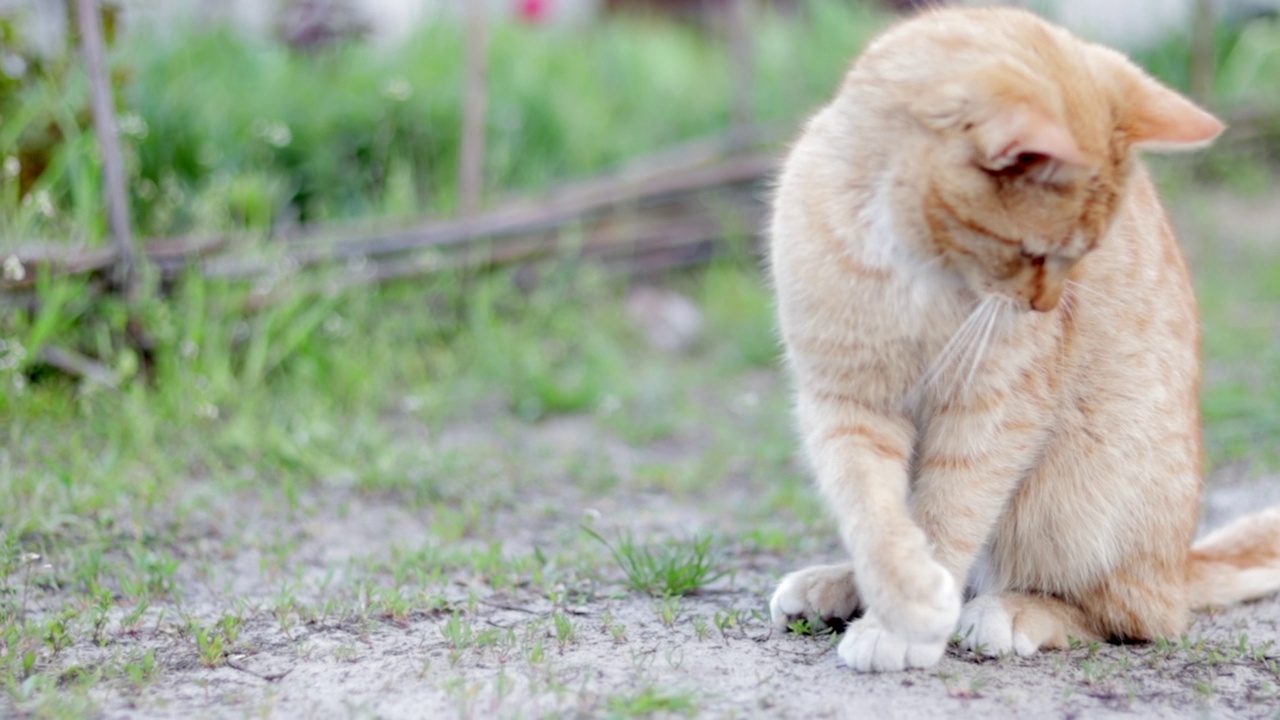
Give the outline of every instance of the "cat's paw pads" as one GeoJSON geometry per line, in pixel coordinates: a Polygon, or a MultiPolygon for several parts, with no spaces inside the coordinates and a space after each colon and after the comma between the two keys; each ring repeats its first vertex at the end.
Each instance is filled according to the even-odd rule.
{"type": "Polygon", "coordinates": [[[796,619],[804,619],[818,627],[824,626],[833,620],[846,621],[856,615],[859,605],[859,598],[853,579],[851,568],[847,564],[814,566],[790,573],[783,578],[770,601],[771,621],[778,626],[785,626],[796,619]]]}
{"type": "Polygon", "coordinates": [[[842,662],[857,672],[885,672],[900,671],[911,668],[928,668],[938,663],[945,651],[946,642],[917,643],[909,641],[887,630],[872,618],[865,617],[850,625],[838,647],[837,652],[842,662]]]}
{"type": "Polygon", "coordinates": [[[900,589],[880,603],[870,605],[883,625],[899,636],[916,643],[929,644],[947,643],[954,632],[961,608],[960,594],[952,575],[936,562],[929,560],[912,571],[909,586],[900,589]]]}
{"type": "Polygon", "coordinates": [[[957,628],[960,647],[980,655],[991,656],[1012,653],[1022,656],[1033,655],[1039,648],[1027,635],[1016,628],[1015,619],[998,596],[991,595],[977,597],[964,607],[957,628]]]}

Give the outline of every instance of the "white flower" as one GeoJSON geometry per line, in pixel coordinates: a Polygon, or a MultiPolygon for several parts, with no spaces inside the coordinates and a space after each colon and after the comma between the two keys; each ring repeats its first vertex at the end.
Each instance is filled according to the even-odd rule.
{"type": "Polygon", "coordinates": [[[37,212],[47,218],[53,218],[56,211],[51,199],[50,193],[46,190],[40,190],[34,194],[34,202],[37,212]]]}
{"type": "Polygon", "coordinates": [[[16,282],[20,282],[26,278],[26,271],[20,259],[15,255],[11,255],[5,259],[3,266],[3,277],[5,281],[16,282]]]}
{"type": "Polygon", "coordinates": [[[392,78],[385,83],[382,88],[382,92],[384,96],[395,101],[402,102],[406,101],[412,96],[413,92],[412,86],[405,78],[397,76],[392,78]]]}
{"type": "Polygon", "coordinates": [[[255,135],[261,138],[274,147],[281,148],[288,146],[292,140],[291,130],[284,122],[259,120],[254,122],[252,129],[255,135]]]}
{"type": "Polygon", "coordinates": [[[0,371],[16,370],[27,356],[26,350],[16,338],[8,341],[0,340],[0,371]]]}
{"type": "Polygon", "coordinates": [[[4,159],[3,166],[3,173],[8,178],[15,178],[20,174],[21,168],[21,164],[18,158],[14,156],[9,156],[4,159]]]}
{"type": "Polygon", "coordinates": [[[340,314],[335,313],[326,318],[323,324],[323,330],[326,335],[330,337],[345,337],[348,333],[348,325],[346,321],[340,314]]]}
{"type": "Polygon", "coordinates": [[[55,213],[55,209],[52,203],[50,195],[47,190],[42,190],[27,195],[23,198],[22,203],[23,207],[34,207],[38,213],[51,219],[55,213]]]}
{"type": "Polygon", "coordinates": [[[117,117],[117,128],[121,134],[138,139],[143,139],[148,135],[149,127],[145,119],[135,113],[126,113],[117,117]]]}
{"type": "Polygon", "coordinates": [[[611,415],[619,411],[622,406],[621,400],[616,396],[611,394],[606,396],[600,401],[598,409],[603,415],[611,415]]]}

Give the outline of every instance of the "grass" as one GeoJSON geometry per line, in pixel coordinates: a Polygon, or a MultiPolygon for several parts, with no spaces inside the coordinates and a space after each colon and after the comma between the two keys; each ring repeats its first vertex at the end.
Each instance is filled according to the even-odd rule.
{"type": "MultiPolygon", "coordinates": [[[[527,290],[511,274],[442,276],[337,295],[279,295],[279,302],[245,313],[250,288],[191,277],[133,310],[67,279],[39,278],[40,310],[0,313],[0,716],[77,717],[162,707],[182,688],[200,687],[210,706],[235,700],[221,682],[257,658],[407,673],[377,663],[406,657],[419,686],[438,690],[464,715],[640,716],[710,712],[730,701],[684,690],[702,646],[748,653],[789,653],[828,672],[830,636],[760,642],[773,634],[762,604],[771,581],[792,562],[839,552],[796,449],[766,283],[752,254],[736,250],[706,269],[661,280],[699,305],[708,329],[685,355],[652,349],[622,308],[627,287],[568,254],[527,290]],[[71,380],[41,364],[40,351],[50,343],[79,348],[126,378],[119,392],[71,380]],[[625,681],[591,675],[591,651],[600,648],[630,663],[625,681]],[[154,335],[153,357],[140,357],[128,341],[131,313],[154,335]],[[688,535],[690,515],[707,534],[688,535]]],[[[117,61],[138,72],[121,93],[130,114],[134,206],[146,232],[264,228],[294,218],[389,216],[450,208],[457,39],[429,37],[397,54],[352,47],[311,61],[218,34],[120,47],[117,61]],[[327,102],[302,76],[315,70],[322,63],[348,104],[327,102]],[[208,82],[179,82],[198,66],[208,82]],[[404,143],[423,155],[389,152],[404,143]]],[[[612,27],[587,40],[505,29],[495,61],[493,192],[541,188],[552,178],[591,172],[653,146],[719,129],[726,115],[723,51],[681,29],[645,24],[612,27]]],[[[1280,253],[1247,238],[1221,237],[1200,184],[1171,182],[1171,205],[1192,210],[1192,248],[1206,334],[1205,418],[1212,467],[1243,461],[1274,469],[1280,436],[1280,253]]],[[[849,53],[876,24],[866,15],[823,2],[812,25],[769,24],[759,35],[762,119],[789,122],[828,92],[849,53]]],[[[30,89],[33,111],[64,124],[66,142],[32,192],[48,191],[51,214],[0,189],[5,237],[101,235],[95,172],[85,133],[66,115],[79,90],[50,77],[30,89]]],[[[1210,705],[1225,692],[1216,674],[1225,666],[1277,682],[1265,643],[1234,639],[1177,641],[1122,667],[1107,652],[1071,651],[1069,681],[1083,695],[1164,662],[1184,662],[1210,705]]],[[[999,675],[982,672],[948,686],[967,702],[998,694],[999,675]]],[[[34,124],[8,112],[0,123],[0,155],[34,124]]],[[[1265,165],[1248,182],[1270,188],[1265,165]]]]}
{"type": "Polygon", "coordinates": [[[692,716],[696,713],[697,707],[693,694],[673,693],[650,687],[633,694],[611,698],[607,704],[609,718],[629,718],[678,715],[683,716],[692,716]]]}
{"type": "MultiPolygon", "coordinates": [[[[710,336],[679,366],[648,346],[620,310],[622,287],[586,272],[523,292],[507,276],[438,279],[434,284],[390,286],[362,295],[292,300],[237,321],[246,289],[191,280],[168,302],[142,308],[158,331],[154,383],[130,382],[119,393],[69,381],[28,360],[2,374],[5,445],[0,460],[0,622],[0,674],[14,679],[0,701],[24,712],[59,714],[70,700],[56,691],[72,657],[93,656],[98,670],[76,682],[86,690],[72,707],[101,707],[102,691],[144,695],[190,668],[223,669],[229,657],[265,642],[299,642],[321,628],[366,634],[373,628],[438,623],[451,647],[435,666],[439,672],[498,654],[538,666],[575,649],[590,630],[568,609],[611,592],[613,576],[561,507],[635,491],[594,443],[680,463],[661,448],[674,436],[701,435],[697,452],[745,459],[748,468],[684,476],[683,494],[696,503],[736,473],[734,482],[804,485],[807,481],[775,450],[791,442],[789,425],[770,422],[764,412],[785,416],[786,395],[779,386],[744,407],[739,387],[707,381],[759,372],[738,362],[754,341],[747,335],[710,336]],[[476,623],[486,609],[477,596],[496,593],[560,607],[512,634],[476,623]],[[670,398],[700,397],[676,429],[658,433],[636,429],[654,409],[646,389],[659,378],[670,398]],[[521,446],[529,433],[551,432],[565,416],[600,425],[598,439],[577,447],[521,446]],[[558,374],[589,379],[594,390],[572,405],[554,405],[529,380],[541,374],[554,389],[558,374]],[[314,522],[348,528],[328,539],[356,554],[347,562],[315,563],[314,522]],[[770,442],[705,430],[727,414],[772,436],[770,442]],[[392,541],[365,541],[368,507],[406,534],[392,541]],[[514,521],[536,533],[538,548],[508,547],[504,527],[514,521]],[[526,499],[545,492],[576,461],[576,479],[534,507],[526,499]],[[461,285],[473,287],[476,304],[460,302],[461,285]],[[474,583],[469,593],[451,589],[462,576],[474,583]],[[635,367],[647,367],[652,379],[637,382],[635,367]],[[227,559],[257,557],[234,571],[227,559]],[[560,353],[525,365],[519,357],[560,353]]],[[[725,574],[708,538],[685,544],[626,549],[657,561],[654,592],[692,592],[725,574]]],[[[63,342],[83,331],[81,343],[119,344],[123,326],[88,328],[57,318],[63,342]]],[[[3,336],[37,348],[44,318],[8,315],[3,336]]],[[[817,514],[813,501],[783,508],[772,532],[794,533],[790,522],[817,514]]],[[[704,275],[674,281],[693,297],[709,296],[704,275]]],[[[667,628],[690,633],[690,613],[674,609],[667,628]]],[[[603,631],[609,642],[628,643],[627,622],[603,631]]],[[[768,326],[767,303],[760,302],[756,321],[768,326]]],[[[110,320],[117,310],[99,306],[93,311],[110,320]]]]}
{"type": "MultiPolygon", "coordinates": [[[[1219,238],[1213,243],[1192,240],[1190,246],[1198,300],[1201,306],[1205,371],[1201,402],[1210,467],[1217,467],[1244,460],[1269,471],[1280,467],[1280,405],[1275,401],[1280,395],[1280,349],[1275,332],[1280,325],[1280,253],[1255,230],[1246,230],[1241,236],[1224,238],[1223,225],[1231,222],[1230,211],[1212,210],[1207,198],[1191,196],[1188,226],[1200,238],[1219,238]]],[[[1267,173],[1267,186],[1274,184],[1273,174],[1267,173]]]]}
{"type": "MultiPolygon", "coordinates": [[[[456,205],[463,52],[461,36],[450,23],[437,23],[394,48],[350,44],[308,54],[214,30],[131,37],[117,46],[114,57],[134,216],[143,237],[237,229],[256,234],[298,222],[447,213],[456,205]]],[[[486,180],[492,193],[543,189],[550,183],[607,169],[635,156],[685,140],[723,131],[731,114],[729,49],[686,26],[631,18],[602,24],[589,32],[549,32],[521,25],[499,27],[492,42],[486,180]]],[[[10,196],[14,183],[0,184],[0,223],[15,237],[80,237],[97,242],[105,233],[91,133],[85,121],[86,91],[74,63],[62,63],[16,87],[0,86],[0,155],[23,167],[22,201],[10,196]]],[[[791,123],[828,94],[854,51],[887,20],[857,4],[814,2],[806,19],[784,22],[768,15],[759,22],[756,115],[763,123],[791,123]]]]}
{"type": "Polygon", "coordinates": [[[584,526],[583,531],[605,546],[624,573],[631,589],[660,598],[670,598],[693,594],[728,574],[729,570],[715,570],[711,555],[711,536],[695,537],[687,541],[670,541],[660,544],[638,543],[630,533],[620,534],[613,545],[592,529],[584,526]]]}

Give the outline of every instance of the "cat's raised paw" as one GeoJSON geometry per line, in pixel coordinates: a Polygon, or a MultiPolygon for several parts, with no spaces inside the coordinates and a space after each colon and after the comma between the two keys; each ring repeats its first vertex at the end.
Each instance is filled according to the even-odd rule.
{"type": "Polygon", "coordinates": [[[772,621],[776,626],[784,626],[795,620],[804,619],[816,628],[832,624],[832,620],[847,621],[855,615],[859,607],[859,596],[854,582],[851,564],[813,566],[785,575],[771,599],[770,607],[772,621]]]}
{"type": "Polygon", "coordinates": [[[960,647],[980,655],[991,656],[1012,653],[1022,656],[1028,656],[1035,653],[1039,647],[1024,633],[1017,630],[1014,618],[999,596],[986,594],[971,601],[963,608],[957,629],[960,647]]]}
{"type": "Polygon", "coordinates": [[[900,671],[912,668],[928,668],[938,663],[945,651],[946,642],[917,643],[909,641],[888,631],[876,619],[865,617],[850,625],[836,651],[843,663],[857,672],[885,672],[900,671]]]}

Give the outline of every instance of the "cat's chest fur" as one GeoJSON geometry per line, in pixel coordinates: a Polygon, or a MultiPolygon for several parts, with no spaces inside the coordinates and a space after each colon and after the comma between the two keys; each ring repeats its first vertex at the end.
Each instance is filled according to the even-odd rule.
{"type": "MultiPolygon", "coordinates": [[[[958,276],[935,259],[921,258],[902,240],[900,224],[892,213],[888,190],[894,181],[887,177],[877,182],[869,200],[858,212],[857,220],[837,251],[846,255],[849,262],[832,264],[833,272],[844,274],[843,282],[853,288],[847,332],[856,333],[865,341],[860,345],[861,353],[877,353],[906,360],[896,373],[914,414],[927,413],[932,402],[966,390],[951,383],[961,374],[969,385],[978,380],[983,370],[979,349],[1004,340],[1012,328],[1011,317],[992,309],[978,318],[975,314],[983,312],[980,299],[967,289],[958,276]]],[[[850,359],[866,362],[866,357],[850,359]]]]}
{"type": "Polygon", "coordinates": [[[803,393],[813,397],[839,397],[870,405],[897,408],[912,419],[918,430],[926,435],[940,409],[955,404],[972,404],[984,395],[1013,393],[1028,369],[1042,364],[1054,331],[1051,318],[1037,313],[1018,313],[992,302],[985,306],[949,268],[915,255],[900,237],[900,228],[879,191],[858,211],[856,217],[809,247],[796,248],[774,263],[779,282],[791,282],[790,291],[780,297],[780,310],[792,366],[803,393]],[[798,266],[806,274],[803,283],[787,277],[798,266]]]}
{"type": "Polygon", "coordinates": [[[840,153],[836,162],[827,147],[841,130],[838,116],[826,111],[817,116],[787,165],[777,201],[772,236],[771,266],[778,291],[779,317],[793,372],[803,394],[847,398],[871,405],[902,408],[919,420],[927,418],[937,405],[1007,386],[1046,344],[1034,334],[1053,331],[1043,314],[982,310],[982,301],[942,259],[919,252],[910,240],[920,235],[917,207],[904,172],[887,165],[869,173],[871,148],[860,148],[864,161],[855,163],[844,160],[859,153],[840,153]]]}

